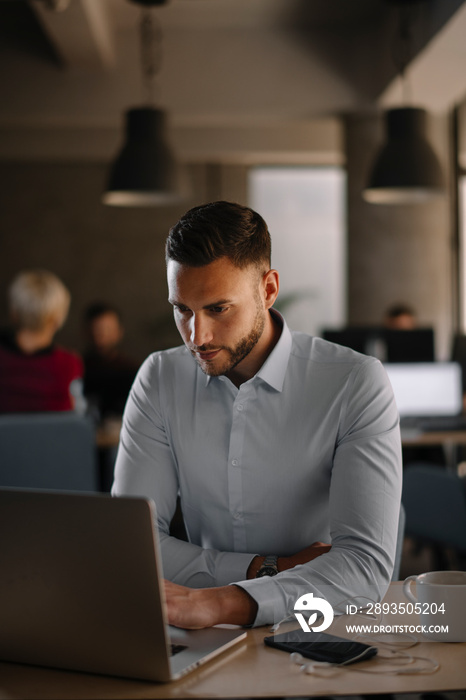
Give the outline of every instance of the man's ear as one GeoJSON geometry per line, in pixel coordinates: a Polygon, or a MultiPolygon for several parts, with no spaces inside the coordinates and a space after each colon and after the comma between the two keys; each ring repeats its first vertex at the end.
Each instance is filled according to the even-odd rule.
{"type": "Polygon", "coordinates": [[[276,269],[271,269],[264,273],[262,280],[263,287],[265,294],[265,300],[266,310],[272,307],[278,295],[279,287],[279,275],[276,269]]]}

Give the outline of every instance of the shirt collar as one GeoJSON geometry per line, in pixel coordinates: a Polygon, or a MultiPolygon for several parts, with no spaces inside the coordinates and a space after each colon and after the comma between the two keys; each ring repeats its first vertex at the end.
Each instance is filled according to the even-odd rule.
{"type": "MultiPolygon", "coordinates": [[[[270,312],[283,328],[279,339],[272,351],[260,369],[252,379],[259,378],[268,384],[277,391],[281,392],[282,390],[285,376],[291,351],[292,341],[291,333],[282,315],[273,308],[270,312]]],[[[212,377],[208,375],[206,378],[206,386],[213,379],[223,380],[225,377],[212,377]]]]}
{"type": "Polygon", "coordinates": [[[292,341],[291,333],[282,315],[274,309],[271,309],[271,313],[282,326],[282,331],[279,339],[269,356],[255,376],[258,377],[267,383],[277,391],[281,392],[282,390],[285,376],[291,351],[292,341]]]}

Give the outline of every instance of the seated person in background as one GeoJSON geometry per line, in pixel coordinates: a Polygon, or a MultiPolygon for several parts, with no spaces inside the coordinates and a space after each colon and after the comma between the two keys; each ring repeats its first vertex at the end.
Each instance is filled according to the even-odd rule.
{"type": "Polygon", "coordinates": [[[151,497],[156,505],[164,569],[169,623],[182,627],[206,627],[221,623],[265,625],[293,615],[294,603],[303,593],[313,593],[335,606],[356,595],[380,599],[387,589],[393,570],[401,492],[401,451],[397,411],[388,377],[379,361],[313,336],[290,331],[283,317],[272,308],[278,294],[279,276],[270,266],[271,242],[266,223],[254,210],[228,202],[216,202],[191,209],[170,231],[166,247],[168,287],[175,321],[185,346],[154,353],[142,365],[126,406],[112,492],[114,496],[133,495],[151,497]],[[183,542],[170,535],[169,528],[179,494],[189,542],[183,542]]]}
{"type": "Polygon", "coordinates": [[[69,291],[55,275],[45,270],[32,270],[19,273],[9,288],[9,311],[12,329],[0,334],[0,412],[66,411],[75,408],[75,401],[81,398],[83,367],[80,355],[53,344],[54,336],[64,323],[68,314],[70,299],[69,291]]]}
{"type": "Polygon", "coordinates": [[[124,330],[120,313],[116,307],[106,302],[95,302],[87,307],[84,314],[85,333],[87,340],[87,347],[83,355],[85,371],[84,378],[84,393],[92,408],[96,410],[99,418],[115,415],[121,415],[130,389],[140,365],[121,352],[121,344],[124,334],[124,330]]]}
{"type": "Polygon", "coordinates": [[[385,313],[383,323],[386,328],[396,330],[411,330],[417,327],[417,321],[416,314],[413,308],[406,304],[398,303],[389,307],[385,313]]]}

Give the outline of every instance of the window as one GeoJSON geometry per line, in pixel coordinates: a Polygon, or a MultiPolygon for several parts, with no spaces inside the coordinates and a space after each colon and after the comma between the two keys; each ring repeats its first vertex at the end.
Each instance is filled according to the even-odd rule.
{"type": "Polygon", "coordinates": [[[275,307],[284,315],[291,329],[318,335],[324,327],[344,325],[346,318],[346,246],[345,213],[345,172],[339,167],[257,167],[250,170],[248,187],[251,207],[261,214],[268,223],[272,239],[272,266],[280,272],[280,293],[275,307]]]}

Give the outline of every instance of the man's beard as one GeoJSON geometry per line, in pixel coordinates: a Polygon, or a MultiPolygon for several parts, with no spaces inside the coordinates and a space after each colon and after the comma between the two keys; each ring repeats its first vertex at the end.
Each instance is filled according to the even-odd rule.
{"type": "MultiPolygon", "coordinates": [[[[191,349],[193,355],[204,373],[210,376],[219,376],[226,375],[238,365],[254,348],[261,337],[265,326],[265,315],[263,310],[257,303],[256,308],[257,310],[253,327],[247,336],[243,337],[233,349],[222,345],[219,349],[227,352],[229,357],[225,360],[223,364],[218,366],[214,365],[210,366],[208,361],[204,362],[198,358],[195,351],[191,349]]],[[[208,352],[209,348],[206,346],[199,346],[196,351],[208,352]]]]}

